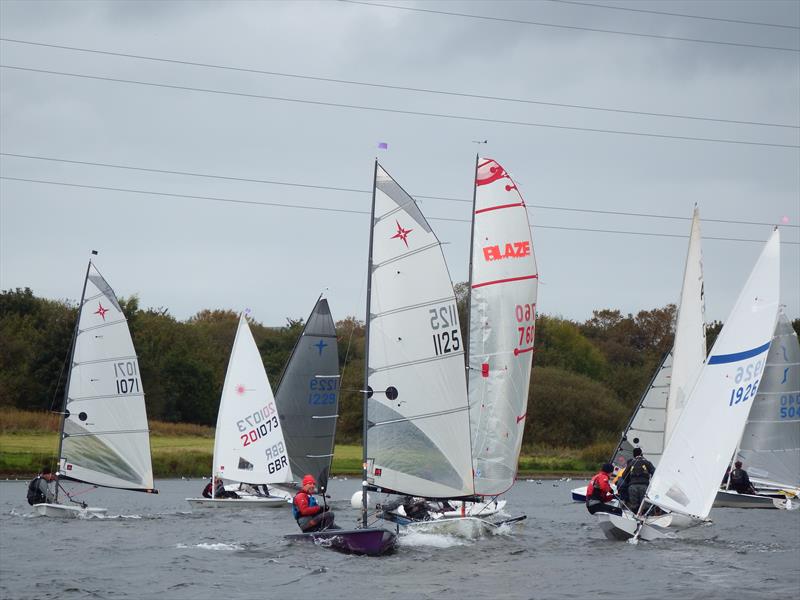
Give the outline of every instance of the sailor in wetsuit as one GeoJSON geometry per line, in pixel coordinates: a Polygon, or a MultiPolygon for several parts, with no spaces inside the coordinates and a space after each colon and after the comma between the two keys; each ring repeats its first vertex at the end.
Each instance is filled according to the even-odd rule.
{"type": "Polygon", "coordinates": [[[729,473],[723,481],[723,483],[726,483],[728,478],[730,479],[730,488],[740,494],[746,494],[755,495],[756,492],[750,480],[747,472],[742,467],[742,461],[738,460],[734,464],[735,468],[729,473]]]}
{"type": "Polygon", "coordinates": [[[316,480],[312,475],[308,474],[303,477],[301,490],[294,496],[292,504],[293,515],[296,520],[299,527],[304,533],[320,531],[337,527],[334,524],[334,516],[333,512],[318,505],[316,500],[313,495],[316,491],[316,480]]]}
{"type": "Polygon", "coordinates": [[[609,476],[613,471],[613,466],[609,463],[604,463],[600,471],[591,479],[586,491],[586,506],[589,513],[594,514],[601,512],[617,515],[622,515],[622,510],[618,507],[609,503],[614,499],[614,494],[609,482],[609,476]]]}

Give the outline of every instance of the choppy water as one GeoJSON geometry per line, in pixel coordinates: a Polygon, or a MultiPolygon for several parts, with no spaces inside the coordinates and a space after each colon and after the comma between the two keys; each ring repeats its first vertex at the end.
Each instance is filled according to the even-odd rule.
{"type": "MultiPolygon", "coordinates": [[[[205,483],[200,481],[159,480],[159,496],[99,489],[85,495],[92,505],[109,507],[109,517],[61,521],[31,516],[25,498],[26,482],[0,482],[0,598],[158,598],[162,599],[237,598],[493,598],[534,599],[557,598],[721,598],[730,599],[795,597],[800,589],[800,512],[724,509],[713,511],[714,524],[681,532],[680,538],[637,545],[606,540],[582,504],[571,503],[569,490],[579,482],[520,481],[507,496],[509,514],[527,513],[525,525],[503,535],[473,541],[438,535],[417,534],[403,538],[395,555],[378,558],[348,556],[310,545],[290,545],[281,536],[297,530],[288,509],[193,513],[183,498],[198,495],[205,483]]],[[[352,479],[332,481],[333,504],[339,525],[352,525],[359,516],[348,503],[359,482],[352,479]]]]}

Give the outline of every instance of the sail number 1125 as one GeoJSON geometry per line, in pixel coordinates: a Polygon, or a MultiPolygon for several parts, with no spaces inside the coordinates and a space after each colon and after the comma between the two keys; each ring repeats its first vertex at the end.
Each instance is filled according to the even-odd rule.
{"type": "Polygon", "coordinates": [[[435,355],[440,355],[459,351],[462,347],[459,335],[457,312],[455,304],[450,304],[440,307],[429,309],[431,329],[435,355]]]}

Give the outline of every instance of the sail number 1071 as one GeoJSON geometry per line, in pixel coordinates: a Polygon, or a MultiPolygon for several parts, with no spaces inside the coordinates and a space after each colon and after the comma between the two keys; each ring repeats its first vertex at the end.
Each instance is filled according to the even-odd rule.
{"type": "Polygon", "coordinates": [[[141,393],[138,375],[138,367],[136,361],[122,361],[113,363],[115,374],[117,394],[141,393]]]}
{"type": "Polygon", "coordinates": [[[440,307],[429,309],[433,343],[436,356],[459,351],[462,347],[459,335],[457,312],[455,304],[450,304],[440,307]]]}

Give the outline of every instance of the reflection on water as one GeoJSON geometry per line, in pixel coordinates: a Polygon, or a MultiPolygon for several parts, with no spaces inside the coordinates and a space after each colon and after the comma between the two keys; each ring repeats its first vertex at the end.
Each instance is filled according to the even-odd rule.
{"type": "MultiPolygon", "coordinates": [[[[25,500],[26,482],[0,482],[0,598],[158,598],[166,600],[209,598],[268,598],[273,587],[297,597],[356,598],[513,598],[735,598],[794,597],[800,585],[797,557],[800,546],[800,512],[725,509],[713,511],[714,525],[688,529],[675,539],[632,545],[606,540],[581,504],[570,502],[570,490],[576,482],[519,482],[507,496],[509,514],[527,513],[528,520],[500,534],[473,540],[451,535],[416,533],[402,537],[396,554],[380,558],[348,556],[308,544],[288,544],[281,536],[297,531],[288,507],[276,509],[192,512],[184,498],[197,495],[205,481],[158,481],[159,495],[98,489],[81,497],[110,510],[105,517],[63,521],[31,517],[25,500]],[[644,576],[630,576],[633,565],[644,565],[644,576]],[[626,572],[624,584],[613,574],[626,572]]],[[[334,479],[329,486],[339,525],[354,526],[360,517],[348,502],[359,481],[334,479]]]]}

